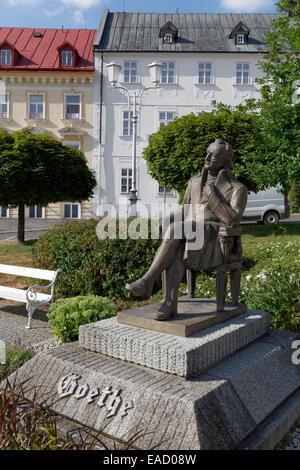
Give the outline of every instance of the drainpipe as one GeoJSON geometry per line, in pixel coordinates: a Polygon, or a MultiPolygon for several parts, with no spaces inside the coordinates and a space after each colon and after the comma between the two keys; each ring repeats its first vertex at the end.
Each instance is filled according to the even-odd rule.
{"type": "Polygon", "coordinates": [[[100,114],[99,125],[99,172],[98,179],[99,177],[98,184],[98,205],[99,211],[100,211],[101,195],[101,162],[102,150],[101,146],[102,140],[102,125],[103,103],[103,52],[101,52],[101,60],[100,81],[100,103],[99,110],[100,114]]]}

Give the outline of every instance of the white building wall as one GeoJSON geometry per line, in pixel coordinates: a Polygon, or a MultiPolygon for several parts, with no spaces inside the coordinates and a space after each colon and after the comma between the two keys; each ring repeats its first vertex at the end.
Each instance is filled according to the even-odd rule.
{"type": "MultiPolygon", "coordinates": [[[[145,87],[152,86],[147,65],[155,61],[175,61],[176,84],[162,84],[161,89],[150,90],[144,94],[142,106],[138,115],[137,150],[137,184],[139,204],[163,203],[163,196],[158,195],[158,183],[151,178],[147,171],[147,165],[141,155],[148,142],[148,136],[159,129],[158,111],[172,111],[179,117],[194,112],[207,111],[211,110],[211,101],[215,100],[226,104],[237,105],[246,99],[259,97],[259,91],[254,79],[262,75],[257,66],[257,62],[262,59],[262,55],[251,53],[240,53],[139,53],[105,53],[103,61],[102,106],[102,116],[95,120],[96,125],[95,134],[99,135],[99,126],[101,126],[100,167],[97,171],[100,188],[97,193],[98,215],[103,215],[103,203],[117,204],[120,198],[126,200],[128,196],[120,194],[120,168],[131,168],[132,142],[132,136],[122,136],[122,111],[129,109],[126,93],[118,89],[111,89],[107,78],[106,65],[113,61],[119,62],[122,68],[119,76],[120,85],[128,88],[130,92],[139,91],[145,87]],[[132,84],[122,82],[122,73],[124,69],[124,61],[130,59],[138,62],[138,83],[132,84]],[[198,85],[198,61],[213,62],[213,84],[198,85]],[[237,62],[250,64],[250,85],[235,85],[235,68],[237,62]]],[[[100,53],[95,53],[95,60],[96,72],[95,87],[100,91],[101,69],[100,53]]],[[[177,202],[177,194],[167,195],[167,202],[172,203],[177,202]]],[[[96,109],[100,99],[99,93],[97,90],[96,109]]]]}

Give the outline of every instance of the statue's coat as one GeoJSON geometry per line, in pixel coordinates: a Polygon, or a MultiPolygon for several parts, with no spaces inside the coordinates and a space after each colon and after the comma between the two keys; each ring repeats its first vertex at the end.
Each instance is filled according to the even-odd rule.
{"type": "MultiPolygon", "coordinates": [[[[222,262],[221,250],[218,235],[220,225],[227,227],[235,227],[239,225],[247,202],[247,188],[241,183],[234,178],[229,169],[223,169],[219,172],[214,189],[207,200],[206,207],[213,215],[217,220],[217,224],[209,220],[209,216],[206,221],[207,212],[205,213],[204,234],[204,242],[203,247],[199,250],[189,250],[187,242],[184,255],[184,260],[186,267],[201,270],[210,269],[220,265],[222,262]]],[[[196,221],[196,205],[202,203],[203,195],[203,189],[205,185],[207,177],[207,170],[204,168],[201,173],[191,178],[188,184],[183,202],[183,204],[191,204],[192,208],[193,220],[196,221]]]]}

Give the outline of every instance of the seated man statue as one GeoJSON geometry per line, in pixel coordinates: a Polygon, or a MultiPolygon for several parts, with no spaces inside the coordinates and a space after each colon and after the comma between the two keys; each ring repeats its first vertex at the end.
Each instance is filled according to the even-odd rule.
{"type": "Polygon", "coordinates": [[[201,249],[195,250],[188,250],[189,243],[186,237],[173,237],[176,230],[175,224],[184,224],[184,220],[171,223],[150,267],[144,276],[131,284],[126,284],[126,289],[135,295],[144,298],[150,298],[156,279],[166,269],[165,286],[165,298],[160,308],[152,314],[156,320],[165,320],[177,314],[177,302],[179,286],[186,268],[201,270],[207,270],[222,265],[222,255],[218,235],[219,227],[238,227],[247,202],[247,188],[233,177],[231,172],[233,151],[232,146],[219,137],[209,146],[204,167],[201,173],[191,178],[188,184],[182,206],[189,204],[192,209],[192,221],[196,219],[197,206],[204,210],[204,240],[201,249]]]}

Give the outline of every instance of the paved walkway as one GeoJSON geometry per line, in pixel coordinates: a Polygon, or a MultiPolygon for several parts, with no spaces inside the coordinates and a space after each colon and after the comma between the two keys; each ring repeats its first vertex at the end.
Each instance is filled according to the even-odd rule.
{"type": "Polygon", "coordinates": [[[0,339],[7,345],[23,346],[27,348],[32,348],[38,351],[40,350],[47,349],[50,345],[54,343],[54,339],[47,322],[46,312],[40,310],[35,312],[33,316],[31,329],[26,329],[27,321],[28,319],[25,304],[9,304],[0,300],[0,339]]]}

